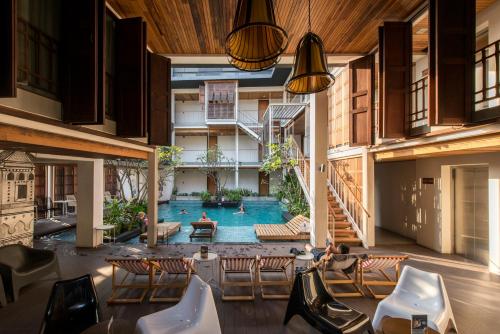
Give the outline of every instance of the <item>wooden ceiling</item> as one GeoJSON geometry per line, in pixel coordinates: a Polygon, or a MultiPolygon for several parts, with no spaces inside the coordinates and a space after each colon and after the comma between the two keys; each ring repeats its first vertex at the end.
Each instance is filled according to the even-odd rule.
{"type": "MultiPolygon", "coordinates": [[[[232,26],[237,0],[108,0],[109,4],[120,17],[143,16],[148,24],[148,44],[153,52],[172,55],[224,54],[224,41],[232,26]]],[[[326,52],[330,54],[352,54],[367,53],[377,45],[377,28],[385,20],[404,20],[426,0],[311,0],[312,30],[323,39],[326,52]]],[[[300,39],[307,30],[307,1],[299,0],[275,0],[277,23],[289,33],[289,44],[285,54],[293,54],[300,39]]]]}

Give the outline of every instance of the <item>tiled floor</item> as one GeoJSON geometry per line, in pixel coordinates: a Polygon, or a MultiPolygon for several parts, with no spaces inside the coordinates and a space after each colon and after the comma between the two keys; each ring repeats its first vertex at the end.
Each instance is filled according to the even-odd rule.
{"type": "MultiPolygon", "coordinates": [[[[443,275],[460,333],[498,333],[499,317],[500,311],[500,277],[488,273],[487,268],[457,256],[442,255],[415,245],[399,245],[370,248],[370,253],[395,254],[399,253],[407,254],[412,258],[406,263],[424,270],[438,272],[443,275]]],[[[133,254],[140,256],[191,256],[200,246],[191,244],[162,246],[152,250],[143,245],[107,246],[92,250],[77,250],[70,243],[50,242],[37,242],[36,246],[56,250],[60,261],[64,278],[68,278],[91,273],[94,277],[103,312],[104,318],[126,319],[133,323],[141,316],[170,306],[173,304],[150,304],[146,302],[140,305],[114,306],[107,306],[105,302],[110,295],[111,267],[103,260],[110,256],[121,256],[133,254]]],[[[305,321],[295,316],[287,326],[282,325],[287,303],[286,301],[263,301],[259,297],[253,302],[222,302],[218,291],[214,288],[214,293],[220,322],[224,333],[257,333],[261,334],[282,333],[317,333],[305,321]]],[[[54,279],[49,277],[22,290],[19,302],[9,303],[6,308],[0,308],[0,333],[37,333],[54,279]]],[[[287,254],[290,248],[302,244],[282,243],[267,243],[265,244],[215,244],[210,246],[211,250],[223,255],[287,254]]],[[[345,298],[341,300],[372,317],[378,302],[365,296],[365,298],[345,298]]],[[[360,249],[352,249],[356,253],[364,250],[360,249]]]]}

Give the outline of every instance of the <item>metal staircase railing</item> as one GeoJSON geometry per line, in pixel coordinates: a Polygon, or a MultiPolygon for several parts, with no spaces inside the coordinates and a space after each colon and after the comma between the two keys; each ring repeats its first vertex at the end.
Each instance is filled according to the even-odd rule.
{"type": "Polygon", "coordinates": [[[258,121],[259,120],[251,116],[246,113],[240,111],[238,114],[238,124],[240,127],[242,129],[249,135],[260,142],[262,142],[263,126],[263,124],[258,121]]]}

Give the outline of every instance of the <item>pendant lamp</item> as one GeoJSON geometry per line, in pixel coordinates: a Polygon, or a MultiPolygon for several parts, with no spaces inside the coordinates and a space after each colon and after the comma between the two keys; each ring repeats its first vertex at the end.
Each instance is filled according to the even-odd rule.
{"type": "Polygon", "coordinates": [[[226,52],[230,58],[228,62],[237,68],[246,71],[260,71],[272,67],[279,61],[279,57],[284,51],[288,44],[288,36],[284,29],[276,25],[272,0],[238,0],[237,8],[232,30],[227,37],[225,45],[226,52]]]}
{"type": "Polygon", "coordinates": [[[310,16],[311,8],[309,0],[309,31],[302,37],[296,49],[294,63],[293,74],[286,85],[286,89],[289,93],[298,94],[310,94],[322,91],[330,87],[334,82],[334,76],[328,71],[326,58],[322,41],[319,36],[311,32],[311,21],[310,16]]]}

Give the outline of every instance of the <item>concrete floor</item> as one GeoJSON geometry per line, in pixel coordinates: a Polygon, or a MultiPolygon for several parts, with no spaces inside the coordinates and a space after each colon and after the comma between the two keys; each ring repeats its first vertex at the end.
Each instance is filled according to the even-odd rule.
{"type": "Polygon", "coordinates": [[[45,218],[36,220],[34,226],[34,237],[37,238],[64,230],[69,229],[76,226],[76,215],[72,215],[68,216],[56,216],[49,218],[45,218]]]}
{"type": "MultiPolygon", "coordinates": [[[[485,266],[479,265],[458,256],[439,254],[416,245],[407,244],[394,246],[380,246],[370,249],[369,253],[392,254],[407,254],[412,258],[405,263],[424,270],[441,273],[443,275],[460,333],[498,333],[500,309],[500,277],[489,274],[485,266]]],[[[126,319],[133,324],[141,316],[169,307],[174,304],[150,304],[146,302],[139,305],[107,306],[105,302],[110,295],[111,289],[111,267],[103,260],[109,256],[137,255],[142,256],[190,256],[199,249],[199,245],[188,244],[161,246],[155,249],[149,249],[142,245],[109,245],[94,249],[76,249],[72,244],[55,241],[37,241],[35,247],[55,250],[58,255],[64,278],[70,278],[89,273],[93,274],[104,318],[126,319]]],[[[220,322],[224,333],[257,333],[261,334],[282,333],[317,333],[305,321],[295,316],[285,328],[282,323],[288,301],[264,301],[259,297],[253,302],[221,302],[219,290],[213,289],[220,322]]],[[[0,333],[37,333],[42,319],[52,284],[56,281],[55,277],[48,277],[23,289],[19,300],[15,303],[9,303],[7,307],[0,309],[0,333]]],[[[211,244],[209,249],[223,255],[287,254],[292,246],[300,247],[304,244],[283,243],[267,243],[263,244],[211,244]]],[[[341,298],[342,301],[372,317],[378,302],[368,297],[362,298],[341,298]]],[[[352,252],[365,252],[363,248],[356,248],[352,252]]]]}

